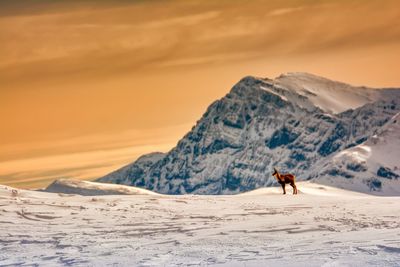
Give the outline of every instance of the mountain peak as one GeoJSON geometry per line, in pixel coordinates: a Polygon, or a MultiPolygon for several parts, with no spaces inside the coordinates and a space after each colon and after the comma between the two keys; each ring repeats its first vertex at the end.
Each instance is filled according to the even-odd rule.
{"type": "Polygon", "coordinates": [[[335,114],[343,112],[349,109],[354,109],[371,102],[377,101],[383,97],[383,91],[370,88],[353,86],[349,84],[332,80],[309,73],[299,72],[289,72],[281,75],[274,79],[274,85],[278,87],[283,88],[294,93],[299,94],[307,98],[316,106],[328,113],[335,114]]]}
{"type": "Polygon", "coordinates": [[[280,75],[274,79],[275,82],[287,85],[287,86],[294,85],[302,87],[306,86],[322,90],[332,86],[343,88],[367,88],[365,87],[359,87],[353,86],[349,84],[337,81],[320,76],[313,74],[305,72],[287,72],[289,73],[284,73],[280,75]]]}
{"type": "Polygon", "coordinates": [[[254,76],[246,76],[233,86],[231,93],[240,97],[245,97],[252,94],[258,90],[262,90],[272,94],[277,95],[283,99],[306,109],[311,110],[318,108],[327,113],[336,114],[343,112],[350,109],[354,109],[369,103],[379,100],[388,100],[400,96],[398,90],[380,89],[375,89],[362,86],[355,86],[305,72],[290,72],[284,73],[273,79],[254,76]]]}
{"type": "Polygon", "coordinates": [[[296,78],[306,78],[304,77],[315,79],[322,79],[331,80],[311,73],[305,72],[286,72],[281,74],[277,77],[274,79],[287,78],[285,77],[296,78]]]}
{"type": "Polygon", "coordinates": [[[312,74],[303,72],[289,72],[280,75],[274,79],[266,78],[262,78],[254,76],[245,76],[232,88],[231,93],[241,98],[245,98],[254,93],[258,90],[262,90],[271,94],[277,95],[282,99],[298,106],[311,110],[318,108],[327,113],[336,114],[343,112],[350,109],[354,109],[366,104],[383,98],[386,90],[378,90],[370,88],[353,86],[345,83],[332,80],[312,74]]]}

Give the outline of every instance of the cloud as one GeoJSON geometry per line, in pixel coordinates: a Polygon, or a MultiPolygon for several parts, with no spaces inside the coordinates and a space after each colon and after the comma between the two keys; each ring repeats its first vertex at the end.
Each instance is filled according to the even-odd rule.
{"type": "Polygon", "coordinates": [[[0,184],[33,183],[64,177],[80,179],[89,179],[98,178],[133,161],[140,156],[144,154],[156,151],[165,152],[169,150],[176,144],[177,136],[166,136],[166,133],[178,131],[181,134],[189,129],[191,125],[178,125],[159,129],[137,130],[132,130],[121,133],[85,136],[61,140],[54,142],[49,142],[33,143],[30,147],[26,143],[24,146],[19,144],[13,145],[8,145],[8,150],[2,150],[3,158],[10,158],[3,154],[9,152],[13,149],[19,150],[19,153],[36,148],[36,153],[27,157],[20,154],[12,160],[4,160],[0,162],[0,184]]]}
{"type": "Polygon", "coordinates": [[[389,11],[375,9],[374,0],[360,6],[355,0],[344,5],[337,1],[332,1],[330,5],[319,3],[309,4],[305,1],[300,1],[301,6],[279,5],[271,1],[260,1],[237,4],[204,4],[193,2],[189,12],[188,7],[179,2],[172,1],[170,5],[163,4],[157,1],[147,4],[110,7],[105,6],[100,9],[74,9],[70,12],[8,17],[0,20],[0,48],[3,52],[2,57],[0,78],[8,82],[19,81],[16,77],[24,73],[27,79],[36,79],[44,77],[46,72],[53,77],[66,74],[93,75],[112,74],[128,70],[146,68],[151,69],[154,65],[175,66],[175,62],[191,61],[192,63],[204,64],[203,60],[194,60],[221,54],[261,53],[267,56],[278,56],[284,53],[312,53],[318,50],[327,50],[331,47],[362,46],[399,40],[400,32],[395,26],[399,11],[393,10],[389,11]],[[265,10],[271,8],[271,12],[265,15],[265,10]],[[365,16],[371,16],[372,20],[366,20],[365,16]],[[265,8],[259,8],[261,2],[265,8]],[[352,12],[347,12],[350,7],[352,12]]]}
{"type": "Polygon", "coordinates": [[[173,26],[179,26],[177,27],[188,26],[192,26],[202,22],[216,18],[219,16],[220,12],[216,11],[210,11],[202,13],[188,15],[179,17],[167,18],[169,19],[156,20],[141,24],[139,24],[139,27],[143,27],[144,29],[155,28],[165,28],[173,26]]]}
{"type": "Polygon", "coordinates": [[[270,12],[269,15],[272,16],[279,16],[284,15],[298,11],[302,10],[304,8],[302,7],[296,7],[292,8],[282,8],[276,9],[270,12]]]}

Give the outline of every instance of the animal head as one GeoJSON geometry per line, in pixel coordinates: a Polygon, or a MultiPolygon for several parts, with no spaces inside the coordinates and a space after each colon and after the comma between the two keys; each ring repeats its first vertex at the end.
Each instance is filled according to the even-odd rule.
{"type": "Polygon", "coordinates": [[[274,168],[274,172],[273,172],[272,176],[277,176],[278,174],[278,170],[277,172],[276,168],[274,168]]]}

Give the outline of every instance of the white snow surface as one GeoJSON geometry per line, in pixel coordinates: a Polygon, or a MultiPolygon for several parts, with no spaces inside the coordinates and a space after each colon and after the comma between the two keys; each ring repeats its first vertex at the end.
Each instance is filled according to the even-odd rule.
{"type": "Polygon", "coordinates": [[[20,190],[0,185],[0,266],[201,266],[399,266],[400,258],[400,197],[380,197],[347,191],[308,182],[298,182],[299,195],[281,195],[281,189],[275,187],[265,188],[243,194],[226,196],[192,195],[116,195],[88,196],[20,190]]]}
{"type": "Polygon", "coordinates": [[[373,136],[368,140],[366,141],[364,145],[369,148],[370,156],[367,160],[372,161],[380,165],[384,165],[392,169],[396,170],[400,176],[400,113],[399,113],[391,119],[378,133],[377,135],[373,136]]]}
{"type": "Polygon", "coordinates": [[[353,109],[378,100],[384,98],[381,92],[378,90],[365,87],[357,87],[344,83],[328,79],[308,73],[295,72],[283,74],[273,80],[274,85],[285,89],[308,98],[314,105],[329,113],[339,113],[349,109],[353,109]]]}
{"type": "Polygon", "coordinates": [[[100,183],[85,181],[69,179],[58,179],[48,186],[44,191],[50,192],[70,194],[89,195],[120,195],[118,194],[127,195],[157,195],[157,193],[144,189],[136,187],[121,185],[100,183]]]}

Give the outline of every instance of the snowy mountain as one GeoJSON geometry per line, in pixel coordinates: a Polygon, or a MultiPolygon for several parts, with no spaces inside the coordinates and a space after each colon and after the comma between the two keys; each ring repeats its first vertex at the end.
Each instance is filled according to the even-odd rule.
{"type": "Polygon", "coordinates": [[[331,158],[348,149],[355,148],[379,132],[400,110],[400,89],[374,89],[363,87],[357,87],[305,73],[288,73],[274,79],[246,77],[237,83],[225,97],[212,103],[197,124],[178,143],[176,147],[166,154],[154,153],[141,157],[135,162],[98,180],[104,182],[138,186],[162,193],[177,194],[189,193],[204,194],[231,194],[276,184],[275,179],[271,176],[272,168],[276,167],[281,170],[294,173],[298,180],[320,179],[314,168],[327,168],[331,158]]]}
{"type": "Polygon", "coordinates": [[[334,186],[362,192],[371,192],[377,195],[400,195],[400,112],[387,123],[377,133],[361,144],[351,148],[342,151],[323,163],[319,171],[313,174],[314,178],[318,183],[335,185],[334,186]]]}

